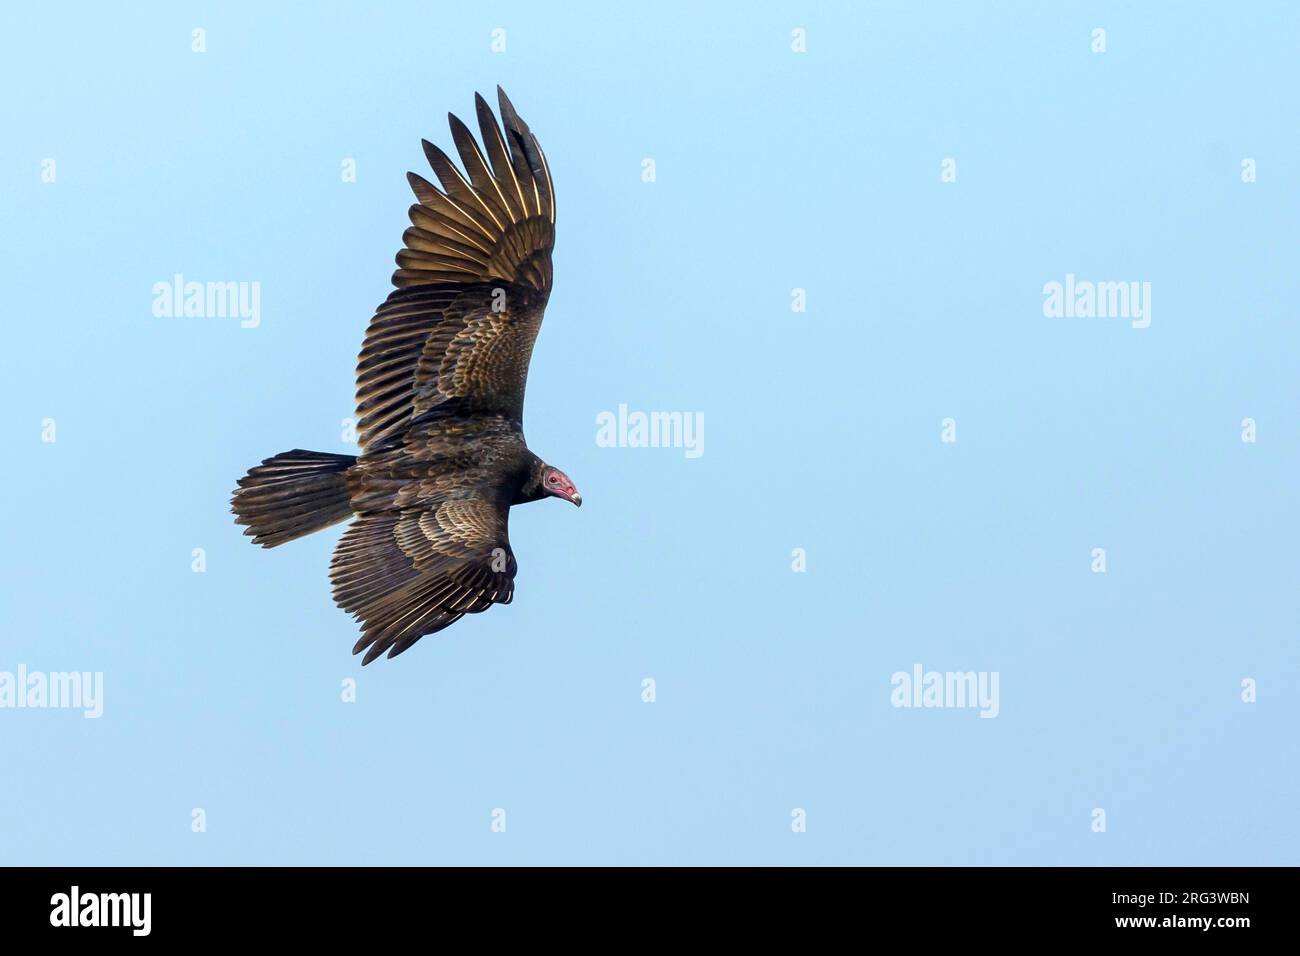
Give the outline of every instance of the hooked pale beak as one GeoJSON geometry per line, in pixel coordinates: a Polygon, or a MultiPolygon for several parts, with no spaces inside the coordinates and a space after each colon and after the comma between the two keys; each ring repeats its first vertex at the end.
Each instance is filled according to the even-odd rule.
{"type": "Polygon", "coordinates": [[[577,507],[581,507],[582,503],[582,496],[575,491],[573,495],[569,500],[577,507]]]}

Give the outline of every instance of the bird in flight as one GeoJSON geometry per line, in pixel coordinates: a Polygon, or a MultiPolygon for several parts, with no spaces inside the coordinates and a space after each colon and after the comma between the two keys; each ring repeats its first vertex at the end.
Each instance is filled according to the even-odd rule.
{"type": "Polygon", "coordinates": [[[537,139],[498,86],[501,126],[482,96],[475,95],[481,147],[463,122],[449,113],[451,134],[465,171],[427,140],[422,146],[442,189],[411,172],[407,176],[416,196],[392,281],[395,288],[370,320],[358,361],[356,395],[360,456],[292,450],[265,460],[241,478],[231,500],[237,523],[262,547],[274,547],[356,516],[335,548],[330,571],[335,602],[359,621],[363,631],[353,650],[367,664],[386,652],[390,658],[463,617],[512,600],[517,565],[507,534],[510,507],[552,496],[580,506],[583,498],[567,475],[529,451],[523,434],[522,414],[529,361],[552,285],[555,208],[551,174],[537,139]]]}

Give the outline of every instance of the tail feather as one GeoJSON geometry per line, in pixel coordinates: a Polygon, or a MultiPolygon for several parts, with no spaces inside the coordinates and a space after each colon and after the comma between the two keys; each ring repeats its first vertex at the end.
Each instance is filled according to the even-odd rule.
{"type": "Polygon", "coordinates": [[[240,479],[232,497],[232,510],[236,515],[236,524],[246,526],[244,534],[253,536],[254,543],[269,548],[306,535],[347,519],[352,513],[350,493],[345,480],[345,473],[357,461],[355,456],[320,453],[296,449],[265,460],[240,479]]]}

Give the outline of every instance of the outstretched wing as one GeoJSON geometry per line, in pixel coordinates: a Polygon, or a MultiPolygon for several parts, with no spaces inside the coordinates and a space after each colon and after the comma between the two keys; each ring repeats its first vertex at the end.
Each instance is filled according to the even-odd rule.
{"type": "Polygon", "coordinates": [[[507,536],[509,502],[467,489],[441,499],[419,500],[412,494],[411,507],[361,515],[340,539],[330,567],[336,602],[363,624],[363,632],[352,653],[366,650],[365,665],[387,651],[390,658],[405,651],[425,635],[439,631],[463,617],[512,600],[516,564],[507,536]]]}
{"type": "Polygon", "coordinates": [[[399,435],[414,418],[441,410],[505,415],[521,423],[528,364],[551,286],[555,212],[549,169],[536,138],[498,88],[504,134],[481,95],[475,98],[483,149],[460,120],[449,114],[452,136],[465,169],[463,174],[444,152],[426,141],[423,146],[442,189],[413,173],[407,175],[420,203],[410,208],[411,227],[406,230],[392,281],[397,288],[377,311],[367,331],[357,369],[358,437],[363,448],[381,445],[399,435]]]}

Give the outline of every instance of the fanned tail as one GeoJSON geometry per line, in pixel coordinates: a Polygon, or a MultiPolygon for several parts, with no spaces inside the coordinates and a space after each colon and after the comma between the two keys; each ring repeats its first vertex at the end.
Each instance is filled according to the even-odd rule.
{"type": "Polygon", "coordinates": [[[233,493],[232,510],[236,515],[236,524],[246,526],[244,534],[253,536],[254,543],[269,548],[320,530],[347,519],[352,513],[350,493],[345,481],[345,473],[357,461],[355,456],[322,453],[295,449],[267,459],[250,470],[233,493]]]}

